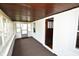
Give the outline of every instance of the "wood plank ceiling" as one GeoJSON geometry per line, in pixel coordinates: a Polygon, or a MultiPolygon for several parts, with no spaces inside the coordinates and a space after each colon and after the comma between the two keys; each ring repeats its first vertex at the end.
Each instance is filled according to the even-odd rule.
{"type": "Polygon", "coordinates": [[[29,20],[29,22],[33,21],[38,20],[45,17],[58,13],[68,10],[72,8],[79,7],[79,3],[0,3],[0,9],[2,9],[12,20],[13,21],[21,21],[26,22],[24,21],[28,22],[29,20]]]}

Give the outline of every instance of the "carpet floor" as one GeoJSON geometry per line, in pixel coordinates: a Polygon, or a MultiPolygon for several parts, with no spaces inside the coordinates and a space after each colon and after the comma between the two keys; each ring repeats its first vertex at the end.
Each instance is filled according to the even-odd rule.
{"type": "Polygon", "coordinates": [[[41,44],[36,40],[34,38],[30,37],[31,38],[27,38],[19,39],[15,40],[14,48],[13,51],[12,56],[55,56],[57,55],[51,52],[47,49],[41,44]]]}

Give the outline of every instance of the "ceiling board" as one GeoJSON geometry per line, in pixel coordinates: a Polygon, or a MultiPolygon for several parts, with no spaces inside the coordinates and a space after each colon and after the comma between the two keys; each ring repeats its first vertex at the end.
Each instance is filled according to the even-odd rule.
{"type": "Polygon", "coordinates": [[[79,6],[79,3],[0,3],[0,9],[2,9],[13,21],[28,21],[29,20],[29,21],[35,21],[35,20],[38,20],[42,18],[71,9],[71,8],[78,7],[79,6]],[[30,20],[29,20],[30,19],[30,20]]]}

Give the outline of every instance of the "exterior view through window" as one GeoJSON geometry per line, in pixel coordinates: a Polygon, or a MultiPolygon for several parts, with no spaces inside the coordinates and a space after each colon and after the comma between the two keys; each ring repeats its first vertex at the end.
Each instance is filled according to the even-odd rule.
{"type": "Polygon", "coordinates": [[[16,28],[17,36],[18,38],[23,37],[28,37],[28,32],[32,31],[31,30],[31,24],[29,23],[22,23],[18,22],[17,24],[16,22],[16,28]]]}

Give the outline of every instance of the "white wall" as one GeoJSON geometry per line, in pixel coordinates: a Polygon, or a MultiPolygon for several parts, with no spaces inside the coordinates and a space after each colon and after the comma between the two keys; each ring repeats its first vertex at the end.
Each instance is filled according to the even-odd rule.
{"type": "Polygon", "coordinates": [[[55,53],[60,56],[65,56],[69,55],[70,56],[75,55],[79,55],[79,49],[75,48],[76,44],[77,29],[78,25],[78,20],[79,12],[79,8],[77,8],[64,12],[50,16],[40,20],[36,21],[35,20],[36,26],[36,33],[34,33],[32,32],[33,35],[32,36],[40,42],[51,51],[55,53]],[[52,50],[50,49],[44,44],[45,40],[45,19],[52,18],[53,16],[54,20],[54,25],[53,40],[53,49],[52,50]]]}
{"type": "Polygon", "coordinates": [[[54,17],[54,38],[53,39],[55,39],[53,40],[53,47],[54,47],[54,51],[56,54],[58,54],[58,55],[79,55],[79,52],[78,53],[75,53],[77,51],[75,47],[76,46],[77,24],[78,24],[79,8],[77,8],[72,10],[61,13],[53,16],[54,17]],[[74,50],[75,50],[75,51],[74,50]],[[74,52],[73,52],[74,51],[74,52]]]}
{"type": "Polygon", "coordinates": [[[45,35],[45,21],[46,20],[43,19],[39,20],[32,22],[32,36],[36,39],[43,44],[44,43],[45,35]],[[34,34],[33,30],[33,26],[34,22],[36,26],[35,25],[36,29],[35,27],[36,31],[34,34]]]}

